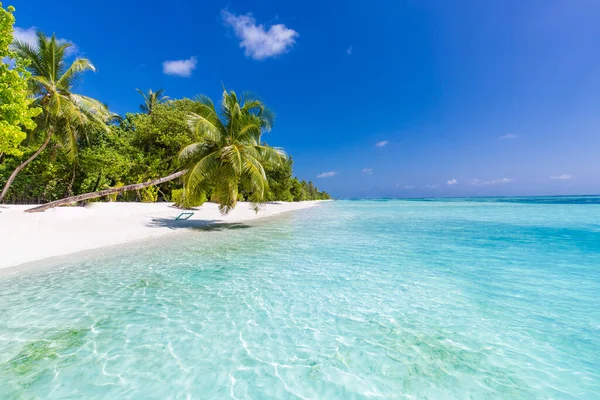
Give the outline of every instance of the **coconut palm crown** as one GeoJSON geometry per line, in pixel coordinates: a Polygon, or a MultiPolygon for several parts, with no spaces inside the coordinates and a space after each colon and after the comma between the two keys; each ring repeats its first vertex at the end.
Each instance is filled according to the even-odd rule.
{"type": "Polygon", "coordinates": [[[85,71],[95,71],[93,64],[87,58],[76,58],[72,63],[68,64],[66,58],[68,49],[73,45],[56,39],[55,34],[48,38],[42,32],[37,32],[37,45],[21,41],[15,41],[12,46],[18,55],[29,62],[29,69],[31,73],[32,91],[37,103],[43,111],[39,118],[38,126],[49,135],[57,135],[60,142],[64,144],[70,157],[74,157],[77,150],[77,139],[82,128],[93,121],[98,126],[108,130],[107,123],[114,117],[101,102],[83,95],[72,93],[73,86],[85,71]]]}
{"type": "Polygon", "coordinates": [[[197,110],[189,116],[189,126],[197,137],[196,142],[184,148],[180,154],[180,159],[188,170],[184,180],[185,194],[192,197],[205,190],[207,185],[214,184],[213,201],[217,202],[222,213],[227,213],[235,207],[238,200],[238,192],[240,185],[244,186],[249,194],[248,198],[258,210],[258,204],[265,202],[268,184],[264,168],[269,165],[280,165],[286,157],[283,149],[270,147],[262,142],[262,134],[272,129],[274,117],[261,101],[251,95],[237,96],[235,92],[224,90],[219,113],[212,102],[207,96],[200,96],[196,99],[198,104],[197,110]]]}
{"type": "Polygon", "coordinates": [[[150,89],[146,93],[139,89],[135,89],[144,97],[144,103],[140,107],[141,111],[150,115],[156,105],[164,103],[170,99],[168,96],[164,96],[164,89],[160,89],[155,92],[150,89]]]}
{"type": "Polygon", "coordinates": [[[0,202],[5,197],[17,174],[38,156],[48,145],[53,137],[57,136],[58,142],[66,148],[68,157],[73,161],[77,152],[77,144],[79,135],[83,128],[94,122],[97,127],[109,130],[107,123],[116,116],[110,113],[105,105],[92,98],[70,92],[76,82],[85,71],[95,71],[93,64],[86,58],[76,58],[69,66],[66,61],[66,52],[73,44],[60,41],[53,35],[49,38],[37,31],[37,45],[17,40],[13,42],[12,47],[17,55],[28,63],[28,69],[31,75],[30,81],[31,91],[35,99],[34,105],[40,107],[42,111],[36,120],[38,130],[33,133],[44,132],[45,140],[35,152],[12,172],[0,194],[0,202]]]}

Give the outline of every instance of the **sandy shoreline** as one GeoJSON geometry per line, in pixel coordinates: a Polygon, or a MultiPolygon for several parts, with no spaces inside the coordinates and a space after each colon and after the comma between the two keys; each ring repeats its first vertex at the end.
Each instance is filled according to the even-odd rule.
{"type": "Polygon", "coordinates": [[[0,269],[12,267],[57,256],[145,239],[154,238],[179,232],[182,228],[199,227],[214,223],[232,223],[267,217],[285,212],[308,208],[318,205],[319,200],[293,203],[281,202],[267,203],[257,214],[252,210],[249,203],[241,203],[228,215],[222,217],[216,204],[208,203],[193,211],[194,215],[188,221],[174,221],[182,210],[172,207],[171,203],[91,203],[84,207],[64,207],[52,209],[42,213],[29,214],[22,211],[32,206],[12,205],[0,205],[0,269]]]}

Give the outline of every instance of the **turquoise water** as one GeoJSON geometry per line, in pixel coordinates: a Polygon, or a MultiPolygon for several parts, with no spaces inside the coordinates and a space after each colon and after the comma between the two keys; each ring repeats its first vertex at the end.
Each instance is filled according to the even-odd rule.
{"type": "Polygon", "coordinates": [[[591,399],[600,397],[600,200],[590,197],[551,199],[493,199],[433,201],[340,201],[262,221],[184,233],[165,239],[118,247],[42,268],[0,277],[0,398],[287,399],[419,398],[442,399],[591,399]]]}

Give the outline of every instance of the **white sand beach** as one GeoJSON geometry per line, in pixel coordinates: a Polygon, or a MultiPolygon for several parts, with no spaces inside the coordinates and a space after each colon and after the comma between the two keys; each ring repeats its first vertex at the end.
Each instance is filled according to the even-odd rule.
{"type": "Polygon", "coordinates": [[[56,208],[40,213],[27,213],[23,211],[33,206],[15,205],[0,205],[0,269],[57,256],[150,238],[181,232],[185,228],[201,227],[213,223],[233,223],[271,216],[285,212],[316,206],[320,201],[293,202],[275,202],[264,205],[258,213],[251,209],[250,203],[239,203],[235,209],[227,215],[221,215],[216,204],[207,203],[193,211],[194,215],[188,221],[174,220],[183,211],[174,207],[169,203],[90,203],[84,207],[64,207],[56,208]]]}

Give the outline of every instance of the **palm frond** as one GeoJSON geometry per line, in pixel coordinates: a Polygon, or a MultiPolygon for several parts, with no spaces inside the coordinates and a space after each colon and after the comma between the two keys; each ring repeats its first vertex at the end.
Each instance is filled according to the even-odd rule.
{"type": "Polygon", "coordinates": [[[262,124],[262,129],[268,132],[272,130],[275,122],[275,115],[269,108],[265,107],[264,106],[258,114],[258,116],[261,120],[262,124]]]}
{"type": "Polygon", "coordinates": [[[219,160],[217,152],[212,152],[200,159],[189,171],[185,179],[186,185],[190,190],[194,190],[199,185],[207,181],[219,171],[219,160]]]}
{"type": "Polygon", "coordinates": [[[215,115],[216,113],[214,104],[212,101],[208,96],[202,94],[195,96],[194,101],[195,101],[208,107],[214,111],[215,111],[215,115]]]}
{"type": "Polygon", "coordinates": [[[205,153],[209,148],[208,144],[203,142],[199,142],[197,143],[193,143],[187,146],[181,150],[179,154],[179,158],[181,162],[185,163],[196,156],[205,153]]]}
{"type": "Polygon", "coordinates": [[[239,180],[237,176],[233,172],[230,166],[225,165],[221,170],[217,182],[215,186],[215,190],[213,195],[217,200],[219,204],[219,209],[222,214],[228,214],[237,204],[239,180]]]}
{"type": "Polygon", "coordinates": [[[95,71],[95,68],[91,61],[85,58],[76,58],[70,66],[62,75],[58,80],[56,84],[58,89],[68,91],[73,86],[74,80],[78,78],[81,73],[88,71],[95,71]]]}
{"type": "Polygon", "coordinates": [[[207,141],[216,142],[220,141],[221,137],[221,130],[211,121],[205,117],[201,115],[194,113],[190,113],[188,119],[188,124],[190,128],[199,138],[207,141]]]}
{"type": "Polygon", "coordinates": [[[78,147],[77,142],[78,137],[77,133],[73,128],[70,122],[67,119],[64,125],[64,130],[66,131],[67,135],[66,141],[67,145],[67,153],[68,159],[72,162],[74,161],[76,156],[78,147]]]}
{"type": "Polygon", "coordinates": [[[268,187],[268,183],[264,169],[262,165],[259,161],[252,157],[246,157],[244,167],[245,171],[250,179],[251,188],[256,195],[256,200],[264,200],[265,194],[268,187]]]}
{"type": "Polygon", "coordinates": [[[212,199],[217,202],[222,213],[228,213],[237,205],[238,189],[242,184],[244,193],[256,209],[267,199],[268,183],[264,167],[280,165],[287,160],[285,153],[282,149],[270,147],[260,141],[262,133],[272,128],[274,119],[272,112],[256,97],[246,94],[239,98],[235,92],[224,89],[218,114],[212,101],[207,96],[196,96],[194,113],[189,113],[188,119],[189,127],[197,135],[197,141],[183,149],[180,154],[180,161],[189,167],[190,172],[186,175],[185,188],[191,191],[198,190],[209,181],[214,184],[212,199]]]}
{"type": "Polygon", "coordinates": [[[260,122],[256,121],[249,121],[241,127],[238,131],[236,135],[236,139],[245,144],[250,145],[258,145],[260,142],[261,133],[262,133],[261,129],[260,122]]]}
{"type": "Polygon", "coordinates": [[[251,156],[255,158],[260,162],[273,166],[279,166],[287,160],[286,154],[284,150],[280,148],[276,148],[268,146],[262,145],[257,145],[250,147],[246,148],[246,152],[251,156]]]}
{"type": "Polygon", "coordinates": [[[99,101],[89,97],[77,94],[70,94],[69,97],[74,104],[81,109],[84,113],[90,114],[97,117],[100,121],[107,122],[115,116],[108,109],[105,104],[99,101]]]}
{"type": "Polygon", "coordinates": [[[223,147],[220,151],[220,159],[226,161],[232,168],[236,175],[241,175],[243,168],[242,154],[237,146],[233,145],[223,147]]]}

